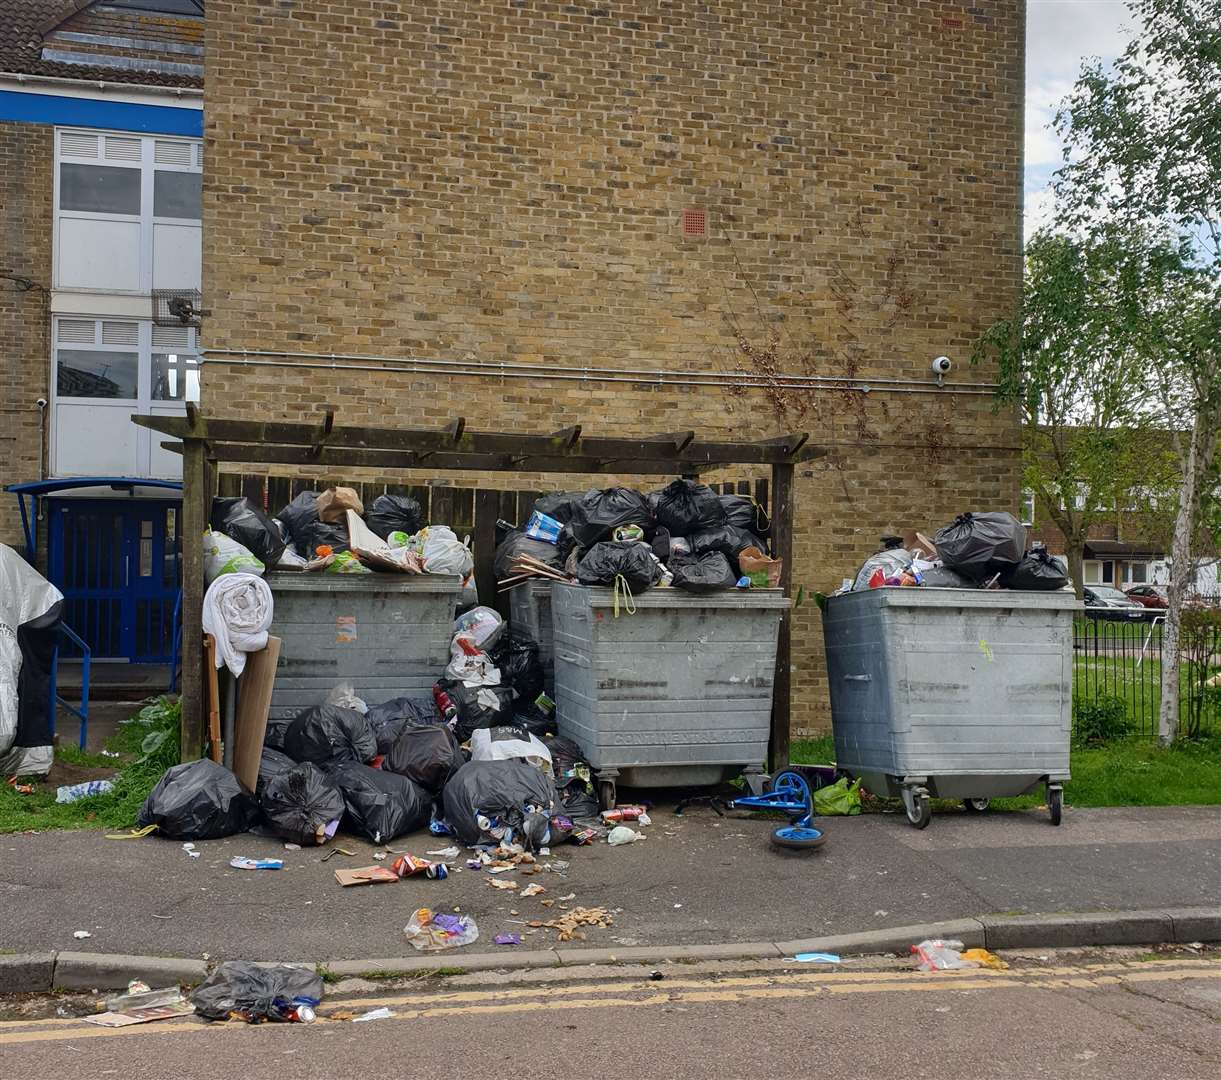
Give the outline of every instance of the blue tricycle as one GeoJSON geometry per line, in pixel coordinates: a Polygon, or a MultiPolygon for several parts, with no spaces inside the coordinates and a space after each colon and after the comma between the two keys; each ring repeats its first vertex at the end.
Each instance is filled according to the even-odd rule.
{"type": "Polygon", "coordinates": [[[813,808],[812,792],[807,779],[798,772],[787,770],[779,773],[771,781],[770,790],[758,795],[745,796],[734,799],[731,804],[733,808],[780,811],[791,818],[790,824],[779,826],[772,831],[771,839],[776,846],[805,850],[821,847],[826,838],[822,830],[812,826],[813,808]]]}

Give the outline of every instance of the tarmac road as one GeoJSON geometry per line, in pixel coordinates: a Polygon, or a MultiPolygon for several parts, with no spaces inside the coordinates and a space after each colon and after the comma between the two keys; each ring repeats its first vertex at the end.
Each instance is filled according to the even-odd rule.
{"type": "Polygon", "coordinates": [[[1041,963],[1015,961],[1012,970],[926,974],[864,965],[815,970],[775,965],[763,972],[668,969],[663,981],[647,981],[610,971],[578,981],[475,985],[451,982],[380,992],[354,1000],[327,999],[314,1026],[207,1024],[194,1018],[113,1031],[71,1019],[0,1022],[0,1051],[6,1075],[38,1080],[71,1076],[141,1078],[242,1077],[251,1080],[311,1080],[319,1076],[405,1076],[508,1080],[741,1077],[935,1077],[939,1080],[979,1080],[1041,1077],[1213,1080],[1221,1073],[1221,960],[1210,954],[1134,960],[1102,954],[1041,963]],[[356,1025],[346,1018],[383,1003],[396,1013],[392,1019],[356,1025]]]}

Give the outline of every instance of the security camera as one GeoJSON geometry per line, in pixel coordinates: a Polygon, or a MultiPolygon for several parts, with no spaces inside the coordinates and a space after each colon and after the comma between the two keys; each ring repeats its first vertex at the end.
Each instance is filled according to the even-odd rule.
{"type": "Polygon", "coordinates": [[[953,364],[947,356],[939,356],[933,360],[931,365],[933,373],[939,376],[943,376],[949,373],[953,364]]]}
{"type": "Polygon", "coordinates": [[[45,409],[48,405],[47,399],[40,397],[35,402],[37,408],[41,410],[45,409]]]}

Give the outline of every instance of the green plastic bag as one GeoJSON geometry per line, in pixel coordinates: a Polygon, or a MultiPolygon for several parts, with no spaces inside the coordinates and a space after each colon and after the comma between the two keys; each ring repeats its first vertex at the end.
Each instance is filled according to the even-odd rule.
{"type": "Polygon", "coordinates": [[[850,783],[847,777],[843,777],[833,784],[814,791],[812,795],[814,814],[822,816],[846,816],[857,815],[862,812],[860,791],[861,783],[860,779],[850,783]]]}

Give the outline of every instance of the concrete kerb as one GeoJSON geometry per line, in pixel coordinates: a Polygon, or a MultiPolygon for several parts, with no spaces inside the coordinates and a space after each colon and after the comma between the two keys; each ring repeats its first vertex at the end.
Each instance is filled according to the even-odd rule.
{"type": "MultiPolygon", "coordinates": [[[[927,938],[958,939],[967,947],[1008,948],[1067,948],[1112,945],[1148,945],[1221,941],[1221,907],[1196,907],[1164,910],[979,917],[808,939],[702,945],[607,948],[570,948],[452,955],[443,953],[405,957],[331,961],[308,964],[334,978],[403,976],[586,966],[593,964],[637,964],[742,959],[775,960],[801,952],[828,952],[846,956],[907,952],[912,944],[927,938]]],[[[59,989],[122,989],[134,978],[153,985],[196,984],[207,976],[208,964],[201,960],[91,953],[46,952],[0,955],[0,993],[36,993],[59,989]]]]}

